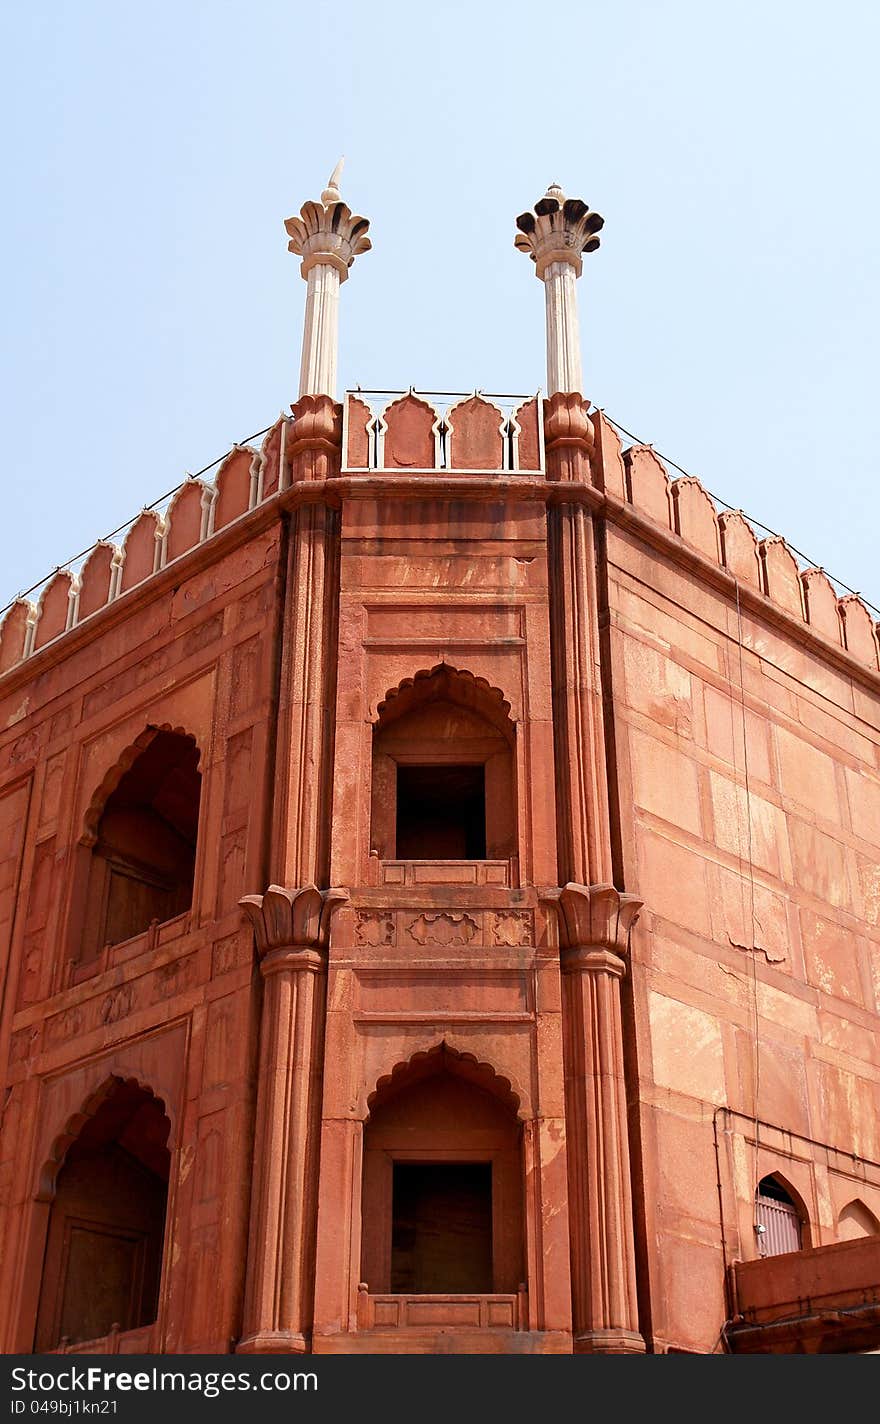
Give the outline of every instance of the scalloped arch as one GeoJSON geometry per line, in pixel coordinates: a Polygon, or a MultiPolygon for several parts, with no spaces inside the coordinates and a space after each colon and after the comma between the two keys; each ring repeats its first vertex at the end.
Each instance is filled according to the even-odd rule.
{"type": "Polygon", "coordinates": [[[67,630],[71,614],[71,597],[79,588],[78,578],[68,569],[58,569],[44,586],[39,600],[34,645],[35,651],[63,634],[67,630]]]}
{"type": "Polygon", "coordinates": [[[36,618],[36,605],[25,599],[17,599],[0,618],[0,675],[17,665],[25,656],[28,629],[36,618]]]}
{"type": "Polygon", "coordinates": [[[382,414],[383,448],[383,466],[388,469],[402,468],[433,469],[437,462],[437,441],[442,417],[432,402],[417,394],[411,389],[387,404],[382,414]]]}
{"type": "Polygon", "coordinates": [[[174,1129],[174,1116],[166,1094],[157,1092],[151,1083],[145,1081],[137,1074],[126,1075],[118,1072],[109,1072],[87,1096],[79,1110],[69,1116],[62,1131],[53,1139],[48,1155],[39,1170],[36,1196],[38,1200],[51,1201],[54,1196],[56,1179],[70,1148],[77,1139],[88,1121],[93,1118],[118,1087],[130,1083],[148,1094],[162,1109],[174,1129]]]}
{"type": "Polygon", "coordinates": [[[485,1091],[497,1099],[520,1121],[525,1120],[523,1107],[524,1095],[513,1075],[501,1074],[494,1066],[465,1049],[456,1048],[446,1035],[430,1049],[417,1051],[409,1057],[398,1061],[389,1072],[380,1076],[366,1101],[368,1117],[374,1108],[405,1089],[444,1071],[453,1073],[485,1091]]]}
{"type": "Polygon", "coordinates": [[[183,737],[194,744],[201,758],[201,750],[196,737],[185,728],[167,723],[149,724],[123,751],[105,775],[90,799],[83,819],[84,827],[81,843],[93,844],[97,835],[97,826],[107,801],[138,757],[151,743],[159,732],[169,732],[183,737]]]}
{"type": "Polygon", "coordinates": [[[165,556],[166,565],[185,554],[202,542],[206,532],[205,501],[206,496],[213,497],[214,485],[208,485],[197,477],[188,477],[175,494],[165,512],[166,539],[165,556]]]}
{"type": "Polygon", "coordinates": [[[432,667],[419,670],[410,677],[405,678],[395,687],[386,690],[383,698],[377,704],[370,718],[376,727],[383,726],[407,712],[435,693],[427,684],[434,678],[441,687],[441,691],[468,706],[476,704],[479,711],[510,737],[515,726],[510,704],[501,689],[492,685],[484,678],[445,662],[440,662],[432,667]],[[455,693],[465,694],[456,698],[455,693]]]}
{"type": "Polygon", "coordinates": [[[504,442],[507,419],[501,408],[477,391],[461,399],[447,409],[446,422],[450,432],[450,467],[492,470],[502,469],[504,462],[504,442]]]}

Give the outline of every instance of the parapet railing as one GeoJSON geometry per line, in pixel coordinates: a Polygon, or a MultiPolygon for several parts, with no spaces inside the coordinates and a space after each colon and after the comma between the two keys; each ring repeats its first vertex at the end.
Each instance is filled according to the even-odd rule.
{"type": "MultiPolygon", "coordinates": [[[[55,570],[0,611],[0,676],[275,496],[290,483],[289,436],[294,417],[281,415],[275,423],[239,444],[148,506],[129,522],[55,570]],[[215,469],[212,482],[201,477],[215,469]]],[[[649,444],[622,445],[617,424],[598,409],[591,414],[596,437],[594,465],[604,489],[734,576],[740,585],[757,592],[874,671],[880,670],[880,630],[865,600],[853,591],[840,592],[823,568],[806,564],[778,534],[761,538],[744,512],[724,506],[692,475],[671,476],[666,461],[649,444]]],[[[343,469],[348,473],[395,468],[395,451],[404,437],[423,459],[400,461],[402,469],[539,474],[545,469],[540,391],[531,397],[507,394],[354,389],[347,391],[343,405],[343,469]]]]}

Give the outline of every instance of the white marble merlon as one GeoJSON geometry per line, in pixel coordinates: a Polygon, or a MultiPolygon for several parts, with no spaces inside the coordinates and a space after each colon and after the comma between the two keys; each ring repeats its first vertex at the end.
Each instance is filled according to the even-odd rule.
{"type": "Polygon", "coordinates": [[[522,214],[515,220],[519,229],[514,245],[529,255],[535,263],[536,275],[545,284],[547,352],[547,395],[559,392],[583,392],[583,384],[577,306],[576,281],[582,271],[582,253],[596,250],[599,245],[598,233],[604,224],[603,218],[580,199],[566,198],[561,188],[554,183],[531,211],[522,214]]]}
{"type": "Polygon", "coordinates": [[[304,324],[299,396],[323,394],[335,399],[338,357],[338,315],[339,289],[356,257],[372,248],[368,236],[369,220],[354,214],[341,199],[338,185],[342,168],[341,159],[319,201],[304,203],[299,217],[287,218],[285,227],[289,237],[288,250],[302,257],[301,274],[308,283],[304,324]]]}

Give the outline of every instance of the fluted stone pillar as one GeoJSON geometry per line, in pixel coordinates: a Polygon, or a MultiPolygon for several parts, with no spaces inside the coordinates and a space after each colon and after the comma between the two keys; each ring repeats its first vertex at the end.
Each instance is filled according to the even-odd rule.
{"type": "Polygon", "coordinates": [[[521,214],[516,221],[519,232],[514,242],[518,249],[527,252],[535,263],[536,275],[545,285],[547,360],[547,393],[551,397],[558,392],[583,392],[583,385],[577,303],[576,282],[582,272],[582,253],[595,250],[599,245],[598,234],[605,221],[579,198],[566,198],[559,185],[553,184],[531,211],[521,214]]]}
{"type": "Polygon", "coordinates": [[[304,1353],[311,1348],[318,1176],[318,1155],[323,1067],[327,948],[332,911],[348,894],[336,889],[321,891],[312,885],[294,890],[271,885],[265,895],[249,895],[240,902],[253,925],[264,985],[260,1035],[259,1071],[243,1337],[236,1348],[241,1353],[304,1353]]]}
{"type": "Polygon", "coordinates": [[[281,679],[278,714],[277,774],[273,815],[271,875],[287,886],[328,885],[338,610],[339,516],[334,504],[323,495],[319,483],[339,473],[342,456],[342,410],[335,398],[338,349],[338,291],[357,255],[370,250],[367,219],[353,215],[339,193],[341,160],[318,202],[305,202],[299,216],[286,220],[289,250],[302,256],[301,272],[308,285],[303,336],[300,394],[292,409],[294,420],[287,444],[293,485],[316,484],[314,500],[300,501],[291,516],[287,567],[281,679]]]}
{"type": "MultiPolygon", "coordinates": [[[[593,516],[580,500],[568,500],[562,487],[548,509],[553,706],[556,753],[557,837],[560,883],[601,884],[612,880],[611,852],[597,602],[595,536],[593,516]]],[[[544,431],[548,479],[561,486],[590,483],[590,457],[594,434],[582,392],[580,344],[575,287],[582,270],[582,254],[597,249],[604,220],[580,199],[566,198],[557,184],[552,186],[532,210],[517,217],[516,247],[530,255],[546,293],[548,397],[544,404],[544,431]]]]}
{"type": "Polygon", "coordinates": [[[574,1347],[576,1353],[644,1353],[645,1342],[639,1333],[621,1010],[620,983],[627,970],[629,932],[642,902],[607,885],[586,886],[568,883],[557,898],[563,991],[563,1043],[565,1078],[574,1347]]]}
{"type": "MultiPolygon", "coordinates": [[[[563,490],[548,511],[552,688],[555,747],[559,883],[604,884],[613,879],[596,568],[596,535],[594,517],[581,501],[564,498],[563,490]]],[[[545,438],[548,478],[561,483],[588,482],[593,429],[581,396],[558,393],[545,403],[545,438]]]]}
{"type": "MultiPolygon", "coordinates": [[[[271,876],[286,885],[298,886],[312,883],[325,888],[329,883],[332,776],[337,663],[339,589],[339,511],[317,491],[315,501],[302,502],[291,512],[288,547],[273,819],[271,876]]],[[[294,484],[316,483],[339,473],[341,462],[342,418],[340,405],[326,396],[306,396],[293,404],[294,422],[288,445],[294,484]]]]}
{"type": "Polygon", "coordinates": [[[307,284],[299,396],[325,395],[335,399],[338,356],[338,308],[340,287],[356,257],[370,249],[367,219],[353,214],[341,198],[338,186],[342,169],[340,161],[318,203],[310,201],[303,205],[299,217],[288,218],[284,224],[290,238],[288,249],[302,257],[301,272],[307,284]]]}

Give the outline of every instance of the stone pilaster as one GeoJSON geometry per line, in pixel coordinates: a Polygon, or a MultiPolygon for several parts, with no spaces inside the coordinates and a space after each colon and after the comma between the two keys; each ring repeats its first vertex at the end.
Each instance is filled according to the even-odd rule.
{"type": "Polygon", "coordinates": [[[299,216],[286,219],[285,226],[289,239],[288,250],[302,257],[301,272],[307,283],[299,395],[323,395],[336,398],[338,352],[338,311],[340,287],[356,257],[370,249],[367,219],[353,214],[341,198],[338,186],[342,168],[340,161],[319,201],[304,203],[299,216]]]}
{"type": "Polygon", "coordinates": [[[621,1013],[620,982],[627,969],[629,931],[641,907],[641,901],[606,884],[588,886],[569,883],[557,895],[563,990],[563,1025],[574,1345],[578,1353],[642,1353],[646,1347],[638,1327],[633,1221],[621,1013]]]}
{"type": "Polygon", "coordinates": [[[292,406],[294,420],[288,440],[293,484],[315,482],[315,501],[300,502],[291,514],[287,563],[281,680],[279,701],[271,875],[283,884],[327,886],[329,871],[339,580],[339,510],[322,498],[319,482],[338,473],[341,465],[342,407],[325,395],[303,397],[292,406]]]}
{"type": "Polygon", "coordinates": [[[611,847],[599,635],[594,516],[581,502],[565,499],[562,486],[590,482],[590,458],[595,436],[584,399],[577,393],[559,393],[544,401],[544,427],[548,478],[560,484],[560,496],[548,509],[553,708],[556,763],[557,839],[560,883],[600,884],[612,880],[611,847]]]}
{"type": "Polygon", "coordinates": [[[555,183],[531,211],[521,214],[516,220],[519,233],[515,239],[516,248],[528,253],[535,263],[536,275],[545,285],[547,360],[547,390],[550,397],[559,392],[583,392],[583,386],[577,305],[576,282],[582,271],[582,255],[599,247],[598,233],[605,221],[579,198],[567,198],[555,183]]]}
{"type": "Polygon", "coordinates": [[[302,1353],[310,1350],[313,1308],[320,1123],[326,993],[326,959],[332,910],[348,896],[339,889],[321,891],[309,885],[295,890],[271,885],[265,895],[249,895],[240,902],[252,923],[264,982],[249,1240],[243,1336],[236,1349],[244,1353],[302,1353]]]}

